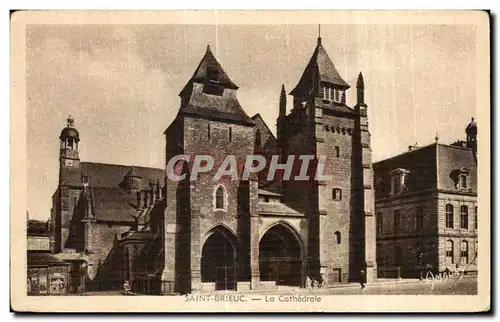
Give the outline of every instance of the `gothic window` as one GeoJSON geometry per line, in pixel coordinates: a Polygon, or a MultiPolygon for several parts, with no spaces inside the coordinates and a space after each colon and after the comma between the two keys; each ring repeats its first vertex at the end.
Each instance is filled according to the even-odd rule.
{"type": "Polygon", "coordinates": [[[421,231],[423,229],[424,223],[424,217],[423,206],[418,206],[416,209],[416,229],[417,231],[421,231]]]}
{"type": "Polygon", "coordinates": [[[464,241],[461,242],[461,252],[460,263],[463,264],[468,264],[468,242],[464,240],[464,241]]]}
{"type": "Polygon", "coordinates": [[[454,262],[454,253],[453,248],[454,244],[452,240],[447,240],[446,243],[446,263],[449,264],[453,264],[454,262]]]}
{"type": "Polygon", "coordinates": [[[214,199],[215,210],[225,210],[226,208],[226,202],[227,202],[225,193],[225,189],[221,185],[217,187],[215,191],[214,199]]]}
{"type": "Polygon", "coordinates": [[[340,155],[340,151],[339,146],[335,146],[335,154],[338,159],[340,155]]]}
{"type": "Polygon", "coordinates": [[[454,218],[454,208],[452,204],[447,204],[445,208],[446,208],[446,228],[453,228],[454,224],[453,220],[454,218]]]}
{"type": "Polygon", "coordinates": [[[332,191],[332,199],[338,201],[342,200],[342,190],[337,188],[334,188],[332,191]]]}
{"type": "Polygon", "coordinates": [[[400,231],[400,211],[398,210],[394,210],[394,233],[399,233],[400,231]]]}
{"type": "Polygon", "coordinates": [[[341,244],[341,233],[338,231],[336,231],[335,234],[336,242],[337,244],[341,244]]]}
{"type": "Polygon", "coordinates": [[[461,206],[460,210],[461,214],[461,221],[460,228],[463,229],[468,229],[468,207],[464,205],[465,206],[461,206]]]}

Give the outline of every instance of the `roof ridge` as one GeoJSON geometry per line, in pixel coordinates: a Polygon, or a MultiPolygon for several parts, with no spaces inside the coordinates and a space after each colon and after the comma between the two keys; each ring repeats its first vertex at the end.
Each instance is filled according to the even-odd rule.
{"type": "Polygon", "coordinates": [[[84,164],[94,164],[107,166],[126,167],[140,169],[145,169],[160,170],[164,170],[166,169],[160,168],[151,167],[143,166],[132,165],[122,164],[118,164],[99,162],[81,162],[82,166],[84,164]]]}

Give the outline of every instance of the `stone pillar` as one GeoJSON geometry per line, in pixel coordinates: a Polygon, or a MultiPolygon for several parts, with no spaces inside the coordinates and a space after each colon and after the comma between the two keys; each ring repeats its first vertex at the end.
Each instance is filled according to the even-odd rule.
{"type": "Polygon", "coordinates": [[[200,214],[198,210],[193,209],[191,213],[191,242],[190,240],[191,247],[191,251],[190,255],[191,259],[190,265],[191,271],[191,291],[196,292],[201,290],[201,252],[202,250],[200,228],[200,214]]]}
{"type": "Polygon", "coordinates": [[[250,267],[251,289],[258,289],[260,285],[259,252],[259,240],[260,234],[259,230],[260,224],[260,220],[257,208],[258,196],[258,183],[253,177],[249,181],[249,204],[250,226],[250,267]]]}
{"type": "Polygon", "coordinates": [[[161,278],[161,293],[166,294],[170,294],[174,293],[175,289],[176,263],[176,236],[178,228],[177,227],[177,200],[176,196],[178,183],[170,181],[168,181],[166,185],[166,195],[168,198],[168,202],[166,205],[164,216],[164,246],[163,244],[164,252],[164,267],[161,278]]]}

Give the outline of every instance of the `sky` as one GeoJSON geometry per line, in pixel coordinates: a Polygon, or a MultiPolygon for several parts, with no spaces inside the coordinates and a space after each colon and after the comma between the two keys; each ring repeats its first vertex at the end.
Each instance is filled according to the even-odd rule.
{"type": "MultiPolygon", "coordinates": [[[[70,113],[80,134],[80,159],[84,161],[165,168],[165,130],[175,117],[180,106],[179,93],[192,75],[208,45],[231,79],[239,86],[238,99],[249,117],[259,112],[274,133],[281,83],[289,93],[297,83],[316,46],[318,25],[28,25],[26,30],[27,60],[26,80],[27,106],[28,210],[32,219],[46,220],[50,217],[51,198],[58,181],[59,136],[70,113]]],[[[363,72],[372,144],[373,160],[377,161],[407,151],[409,145],[426,145],[434,142],[437,132],[441,143],[449,143],[465,138],[464,128],[476,113],[476,29],[472,25],[339,25],[321,25],[322,44],[341,75],[352,87],[347,93],[347,105],[354,106],[356,102],[356,80],[359,72],[363,72]]],[[[292,97],[288,95],[288,111],[292,106],[292,97]]]]}

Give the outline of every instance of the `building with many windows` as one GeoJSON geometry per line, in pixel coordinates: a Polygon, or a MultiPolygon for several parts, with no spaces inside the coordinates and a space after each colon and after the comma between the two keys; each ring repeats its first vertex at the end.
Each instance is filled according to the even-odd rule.
{"type": "Polygon", "coordinates": [[[377,262],[379,269],[379,276],[393,276],[410,277],[418,275],[423,268],[441,271],[458,267],[468,272],[477,270],[477,224],[478,220],[477,197],[477,125],[473,118],[466,129],[467,141],[458,141],[449,145],[439,143],[436,137],[436,143],[421,148],[413,146],[409,147],[409,151],[400,155],[374,163],[377,231],[377,262]]]}

